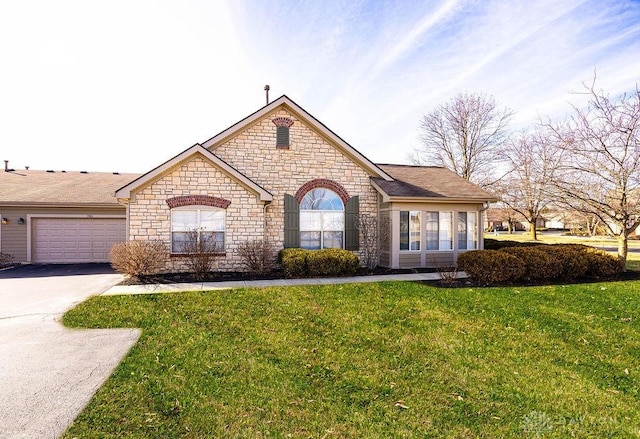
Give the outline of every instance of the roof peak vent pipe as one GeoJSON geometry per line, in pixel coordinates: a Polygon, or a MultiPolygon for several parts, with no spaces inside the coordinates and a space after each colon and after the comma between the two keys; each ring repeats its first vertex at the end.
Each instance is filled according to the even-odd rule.
{"type": "Polygon", "coordinates": [[[268,106],[269,102],[269,93],[270,87],[268,84],[264,86],[264,89],[266,93],[266,103],[268,106]]]}
{"type": "Polygon", "coordinates": [[[9,169],[8,166],[9,161],[8,160],[4,160],[5,166],[4,171],[7,172],[8,172],[9,169]]]}

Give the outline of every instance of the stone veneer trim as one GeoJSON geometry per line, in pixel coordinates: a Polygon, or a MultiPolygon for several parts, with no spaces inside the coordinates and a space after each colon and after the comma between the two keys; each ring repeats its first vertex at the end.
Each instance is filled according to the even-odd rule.
{"type": "Polygon", "coordinates": [[[337,193],[345,205],[351,197],[349,195],[345,188],[340,184],[332,180],[328,179],[320,178],[322,179],[315,179],[307,182],[300,187],[296,193],[295,197],[299,204],[305,195],[310,191],[317,188],[325,188],[330,189],[337,193]]]}
{"type": "Polygon", "coordinates": [[[180,196],[171,198],[166,200],[167,204],[171,209],[181,207],[195,205],[202,205],[227,209],[232,201],[217,197],[205,195],[188,195],[186,196],[180,196]]]}

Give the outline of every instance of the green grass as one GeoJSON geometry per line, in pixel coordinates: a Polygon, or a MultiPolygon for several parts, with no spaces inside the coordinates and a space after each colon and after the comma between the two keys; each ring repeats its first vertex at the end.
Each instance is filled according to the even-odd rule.
{"type": "Polygon", "coordinates": [[[74,327],[138,327],[144,330],[138,343],[66,433],[64,438],[207,438],[211,437],[374,438],[527,438],[607,438],[640,437],[640,285],[630,282],[540,287],[442,289],[419,283],[390,283],[260,289],[154,295],[94,297],[64,315],[64,324],[74,327]]]}

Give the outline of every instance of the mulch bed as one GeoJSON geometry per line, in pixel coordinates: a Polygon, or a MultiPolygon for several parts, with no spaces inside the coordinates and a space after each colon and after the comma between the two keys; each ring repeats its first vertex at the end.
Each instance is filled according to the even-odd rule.
{"type": "MultiPolygon", "coordinates": [[[[203,277],[198,277],[193,273],[176,272],[145,276],[139,279],[127,278],[118,285],[172,284],[177,283],[187,283],[210,282],[265,280],[286,279],[282,270],[275,270],[264,274],[253,274],[245,272],[212,272],[203,277]]],[[[592,283],[599,282],[640,280],[640,271],[627,271],[612,279],[599,279],[587,278],[568,281],[533,281],[504,283],[496,286],[512,286],[516,287],[531,286],[544,286],[560,284],[592,283]]],[[[379,267],[372,271],[362,267],[354,276],[364,276],[421,273],[428,273],[437,272],[436,269],[429,268],[407,269],[391,269],[379,267]]],[[[439,281],[424,281],[433,286],[450,288],[477,287],[484,286],[467,279],[450,280],[439,281]]]]}
{"type": "MultiPolygon", "coordinates": [[[[213,272],[209,273],[204,277],[198,277],[192,273],[165,273],[154,275],[145,276],[139,279],[128,278],[119,284],[122,285],[166,284],[177,283],[214,282],[231,281],[271,280],[282,279],[286,279],[282,270],[275,270],[270,272],[262,274],[253,274],[245,272],[213,272]]],[[[355,276],[364,276],[381,275],[400,274],[423,273],[435,272],[435,269],[420,268],[416,269],[391,269],[379,267],[372,271],[364,268],[359,269],[355,276]]]]}

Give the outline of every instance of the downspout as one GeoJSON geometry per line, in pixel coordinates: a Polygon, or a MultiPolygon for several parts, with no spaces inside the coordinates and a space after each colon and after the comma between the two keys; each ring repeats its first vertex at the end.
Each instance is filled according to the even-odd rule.
{"type": "Polygon", "coordinates": [[[267,240],[267,234],[266,236],[267,228],[267,216],[266,214],[267,208],[271,206],[273,204],[270,202],[265,204],[263,207],[263,240],[266,244],[267,240]]]}
{"type": "Polygon", "coordinates": [[[491,203],[489,201],[485,201],[482,206],[482,207],[479,211],[478,240],[479,246],[478,244],[478,249],[480,250],[484,250],[484,233],[483,235],[484,227],[484,222],[483,213],[489,208],[491,203]]]}

